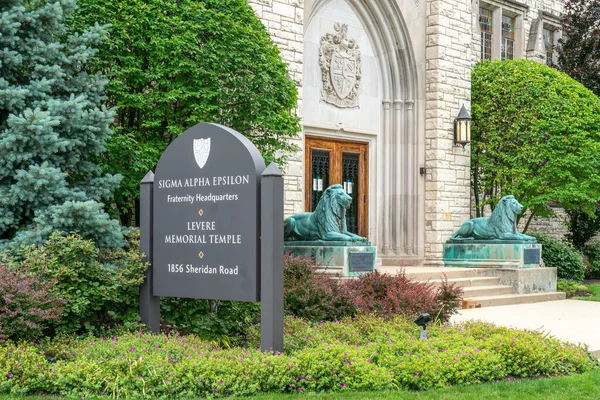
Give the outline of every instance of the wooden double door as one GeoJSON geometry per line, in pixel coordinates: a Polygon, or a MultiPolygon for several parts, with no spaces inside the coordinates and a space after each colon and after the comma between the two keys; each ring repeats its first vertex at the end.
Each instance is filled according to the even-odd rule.
{"type": "Polygon", "coordinates": [[[364,143],[309,137],[305,138],[305,205],[306,211],[314,211],[325,189],[334,184],[341,184],[346,192],[352,197],[352,203],[346,214],[346,219],[348,231],[366,237],[368,236],[368,144],[364,143]]]}

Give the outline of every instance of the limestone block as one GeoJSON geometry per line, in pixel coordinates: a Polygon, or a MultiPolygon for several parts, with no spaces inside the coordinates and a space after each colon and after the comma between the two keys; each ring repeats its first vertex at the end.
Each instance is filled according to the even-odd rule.
{"type": "Polygon", "coordinates": [[[263,6],[260,4],[254,3],[250,3],[250,5],[253,9],[255,14],[258,18],[262,19],[263,6]]]}
{"type": "Polygon", "coordinates": [[[281,16],[267,11],[263,9],[262,19],[265,21],[268,21],[281,22],[281,16]]]}
{"type": "Polygon", "coordinates": [[[294,22],[282,22],[282,28],[284,31],[296,34],[301,34],[305,31],[302,25],[294,22]]]}
{"type": "Polygon", "coordinates": [[[272,10],[273,8],[273,13],[290,18],[293,20],[295,17],[295,7],[291,5],[282,3],[283,2],[274,2],[273,5],[272,10]]]}
{"type": "Polygon", "coordinates": [[[428,213],[442,213],[448,211],[449,207],[449,202],[447,201],[438,200],[434,201],[427,201],[425,207],[425,212],[428,213]]]}

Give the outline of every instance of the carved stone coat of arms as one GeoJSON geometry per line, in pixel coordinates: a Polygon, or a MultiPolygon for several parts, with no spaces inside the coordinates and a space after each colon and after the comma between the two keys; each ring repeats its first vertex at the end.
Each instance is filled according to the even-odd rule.
{"type": "Polygon", "coordinates": [[[358,91],[362,74],[361,55],[359,46],[354,39],[348,39],[347,34],[348,26],[345,24],[335,23],[334,28],[336,33],[329,33],[322,37],[320,42],[319,59],[319,64],[321,69],[323,85],[321,95],[323,101],[341,108],[355,108],[359,106],[359,102],[358,91]]]}

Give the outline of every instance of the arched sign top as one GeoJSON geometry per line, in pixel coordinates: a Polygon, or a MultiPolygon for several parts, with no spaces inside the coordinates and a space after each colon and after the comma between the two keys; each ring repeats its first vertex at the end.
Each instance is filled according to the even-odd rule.
{"type": "Polygon", "coordinates": [[[200,123],[187,130],[171,143],[161,157],[156,169],[153,188],[153,281],[154,295],[225,300],[259,301],[259,258],[260,222],[259,203],[261,173],[265,170],[265,163],[257,148],[243,135],[229,128],[215,124],[200,123]]]}
{"type": "MultiPolygon", "coordinates": [[[[211,155],[210,150],[215,151],[215,146],[213,138],[216,135],[224,135],[224,139],[227,137],[226,141],[235,146],[235,141],[230,139],[236,139],[240,145],[244,146],[254,163],[257,176],[266,168],[264,160],[256,147],[250,140],[240,133],[230,128],[218,124],[210,123],[200,123],[188,129],[172,141],[159,160],[156,170],[158,173],[164,158],[168,159],[172,157],[171,153],[181,151],[181,148],[189,148],[190,138],[193,145],[192,149],[192,153],[198,166],[202,169],[211,155]],[[180,146],[179,142],[183,142],[180,146]]],[[[182,155],[178,154],[175,157],[182,155]]]]}

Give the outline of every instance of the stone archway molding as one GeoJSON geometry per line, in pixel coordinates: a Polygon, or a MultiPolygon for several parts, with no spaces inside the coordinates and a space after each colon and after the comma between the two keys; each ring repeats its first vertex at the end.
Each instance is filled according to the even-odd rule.
{"type": "MultiPolygon", "coordinates": [[[[424,73],[425,69],[425,15],[418,0],[346,0],[363,24],[378,59],[382,88],[382,130],[377,148],[377,199],[372,217],[376,220],[377,244],[381,255],[406,260],[424,260],[424,182],[419,173],[419,167],[424,165],[425,97],[424,73]]],[[[329,0],[305,0],[305,28],[329,0]]]]}

